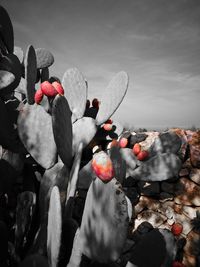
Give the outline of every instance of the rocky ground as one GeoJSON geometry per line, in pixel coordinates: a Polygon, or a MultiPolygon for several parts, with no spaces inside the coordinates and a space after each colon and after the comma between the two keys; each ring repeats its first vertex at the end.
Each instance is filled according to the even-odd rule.
{"type": "MultiPolygon", "coordinates": [[[[182,262],[188,267],[193,267],[198,265],[197,260],[200,256],[200,172],[200,132],[185,131],[180,129],[171,129],[180,137],[181,143],[174,139],[173,148],[170,148],[167,135],[162,134],[164,146],[159,145],[158,138],[159,133],[155,132],[149,132],[145,133],[147,136],[145,140],[139,143],[149,150],[162,150],[165,145],[171,150],[173,150],[179,157],[181,159],[182,165],[177,177],[173,177],[168,180],[158,182],[156,181],[152,182],[136,181],[130,176],[124,183],[124,188],[133,205],[133,217],[132,234],[140,232],[139,226],[143,225],[142,231],[148,231],[149,227],[171,230],[173,223],[180,223],[183,227],[182,233],[175,238],[180,241],[182,252],[177,255],[177,259],[182,262]]],[[[134,132],[133,137],[137,135],[134,132]]]]}

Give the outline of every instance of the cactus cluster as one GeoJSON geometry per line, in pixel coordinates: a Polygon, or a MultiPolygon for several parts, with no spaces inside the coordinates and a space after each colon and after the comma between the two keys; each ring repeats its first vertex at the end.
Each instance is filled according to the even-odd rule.
{"type": "MultiPolygon", "coordinates": [[[[6,10],[0,5],[0,141],[1,149],[0,170],[1,174],[0,187],[1,198],[0,221],[0,233],[7,256],[0,256],[0,266],[31,266],[68,267],[83,266],[85,260],[89,262],[86,266],[115,265],[120,258],[127,242],[129,225],[132,217],[132,204],[123,191],[122,184],[127,175],[127,169],[131,170],[132,161],[135,156],[136,146],[133,150],[128,147],[128,137],[123,133],[123,127],[110,119],[122,101],[127,91],[128,85],[128,75],[123,71],[116,74],[102,93],[100,99],[88,100],[88,85],[82,73],[77,68],[67,69],[62,78],[49,77],[49,68],[54,62],[54,56],[44,48],[34,48],[31,44],[27,49],[24,56],[22,49],[14,46],[14,37],[12,23],[6,10]],[[84,184],[85,193],[81,219],[76,216],[77,197],[79,193],[80,184],[84,184]],[[3,198],[7,198],[7,203],[3,204],[3,198]],[[11,228],[15,229],[13,234],[11,228]],[[3,157],[7,153],[8,157],[3,157]]],[[[143,154],[137,159],[144,162],[148,154],[143,154]]],[[[136,178],[138,179],[139,171],[137,171],[136,178]]]]}

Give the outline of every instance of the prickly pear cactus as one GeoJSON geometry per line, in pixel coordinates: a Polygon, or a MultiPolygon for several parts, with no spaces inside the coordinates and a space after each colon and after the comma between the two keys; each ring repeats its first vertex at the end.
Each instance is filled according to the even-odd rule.
{"type": "Polygon", "coordinates": [[[85,111],[87,96],[87,88],[85,80],[83,76],[78,69],[74,68],[67,70],[64,74],[62,81],[62,84],[64,88],[66,98],[67,98],[70,108],[73,114],[72,117],[72,122],[83,117],[85,111]]]}
{"type": "Polygon", "coordinates": [[[72,159],[72,129],[71,116],[71,112],[69,107],[68,102],[64,96],[57,95],[54,100],[53,102],[52,109],[52,116],[53,130],[55,141],[55,142],[57,146],[58,153],[61,159],[66,166],[71,167],[72,159]]]}
{"type": "Polygon", "coordinates": [[[14,36],[12,23],[8,14],[6,10],[1,6],[0,7],[0,40],[1,38],[3,42],[6,47],[9,53],[13,53],[14,45],[14,36]]]}
{"type": "Polygon", "coordinates": [[[102,263],[106,263],[110,261],[116,261],[122,251],[127,235],[128,224],[129,218],[128,220],[127,202],[124,194],[118,181],[114,177],[109,183],[105,184],[98,178],[92,182],[88,191],[85,204],[80,232],[80,236],[83,247],[83,253],[92,260],[96,260],[102,263]]]}
{"type": "Polygon", "coordinates": [[[50,267],[55,267],[57,266],[59,253],[61,239],[62,221],[61,207],[59,190],[57,186],[54,186],[51,193],[49,209],[48,218],[47,239],[47,249],[48,259],[50,267]]]}
{"type": "Polygon", "coordinates": [[[52,127],[52,120],[50,115],[40,106],[35,104],[33,105],[26,104],[19,114],[18,121],[18,132],[21,140],[27,150],[31,155],[40,165],[46,169],[48,169],[54,165],[56,161],[57,157],[57,152],[56,145],[54,139],[52,127]]]}
{"type": "Polygon", "coordinates": [[[21,69],[21,65],[19,60],[17,56],[13,54],[7,54],[5,55],[0,57],[0,70],[3,71],[10,72],[9,77],[7,77],[9,73],[1,72],[2,80],[3,81],[4,79],[4,85],[2,84],[0,88],[1,88],[0,92],[0,96],[8,95],[9,94],[13,92],[15,88],[19,85],[21,77],[22,72],[21,69]],[[11,78],[12,75],[11,74],[13,74],[15,78],[16,79],[11,78]],[[5,80],[7,80],[7,83],[5,83],[5,80]],[[8,84],[8,80],[10,81],[8,84]]]}
{"type": "Polygon", "coordinates": [[[47,50],[43,48],[38,48],[34,51],[36,52],[37,68],[38,69],[42,69],[48,67],[50,67],[54,62],[54,58],[52,54],[52,53],[47,50]]]}
{"type": "Polygon", "coordinates": [[[95,124],[95,120],[91,118],[87,117],[83,117],[75,122],[73,125],[73,148],[74,154],[78,149],[78,147],[81,142],[83,144],[83,148],[89,144],[89,143],[95,135],[97,130],[97,128],[95,124]]]}
{"type": "Polygon", "coordinates": [[[103,91],[101,98],[101,102],[98,113],[97,114],[96,121],[97,125],[100,125],[106,121],[111,117],[118,107],[122,101],[126,93],[128,86],[128,76],[126,72],[122,71],[117,74],[114,77],[110,82],[108,86],[105,91],[103,91]]]}
{"type": "Polygon", "coordinates": [[[37,66],[35,50],[31,44],[27,49],[24,62],[25,70],[25,85],[27,93],[26,95],[27,97],[27,101],[30,105],[34,104],[35,86],[37,75],[37,66]]]}

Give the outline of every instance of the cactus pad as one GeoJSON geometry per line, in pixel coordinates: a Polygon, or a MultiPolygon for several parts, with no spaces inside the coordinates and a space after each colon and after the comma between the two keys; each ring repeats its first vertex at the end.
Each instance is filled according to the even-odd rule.
{"type": "Polygon", "coordinates": [[[22,72],[21,71],[21,65],[19,60],[17,56],[13,54],[7,54],[7,55],[0,58],[0,70],[3,71],[7,71],[13,74],[15,77],[14,81],[12,83],[5,87],[3,88],[1,85],[0,95],[5,95],[13,92],[15,88],[19,85],[21,77],[22,72]]]}
{"type": "Polygon", "coordinates": [[[61,206],[60,199],[60,195],[59,190],[57,186],[54,186],[51,192],[50,202],[49,209],[48,218],[47,239],[47,249],[49,264],[52,267],[56,267],[57,265],[61,240],[62,222],[61,206]]]}
{"type": "Polygon", "coordinates": [[[88,145],[96,133],[97,127],[96,129],[95,121],[94,119],[87,117],[83,117],[75,122],[73,125],[73,148],[74,154],[78,149],[78,147],[81,142],[83,143],[83,148],[88,145]]]}
{"type": "Polygon", "coordinates": [[[1,6],[0,7],[0,37],[5,45],[9,53],[13,53],[14,47],[14,36],[12,23],[8,14],[6,10],[1,6]]]}
{"type": "Polygon", "coordinates": [[[30,105],[34,104],[35,86],[37,76],[36,57],[35,51],[33,47],[33,46],[30,45],[27,49],[24,62],[25,68],[25,85],[27,93],[27,101],[30,105]]]}
{"type": "Polygon", "coordinates": [[[54,58],[52,54],[52,53],[47,50],[43,48],[38,48],[34,51],[36,52],[37,66],[38,69],[42,69],[48,67],[50,67],[54,62],[54,58]]]}
{"type": "Polygon", "coordinates": [[[45,69],[44,67],[41,71],[41,83],[48,80],[49,78],[49,70],[47,66],[45,69]]]}
{"type": "Polygon", "coordinates": [[[0,90],[8,86],[14,82],[15,78],[15,76],[10,72],[4,70],[0,70],[0,90]]]}
{"type": "Polygon", "coordinates": [[[126,163],[122,156],[120,152],[120,148],[118,147],[112,147],[110,150],[110,157],[112,161],[114,168],[115,178],[122,184],[124,179],[126,178],[126,163]]]}
{"type": "Polygon", "coordinates": [[[57,155],[56,145],[54,141],[51,116],[40,106],[35,104],[33,105],[26,104],[23,109],[19,112],[18,123],[18,130],[20,138],[27,150],[31,155],[43,168],[47,169],[54,165],[56,161],[57,155]]]}
{"type": "Polygon", "coordinates": [[[128,77],[127,73],[122,71],[117,74],[110,82],[108,86],[105,91],[102,92],[102,95],[100,99],[101,103],[99,109],[96,119],[97,126],[98,125],[100,125],[106,121],[111,117],[118,107],[122,101],[126,93],[128,86],[128,77]]]}
{"type": "Polygon", "coordinates": [[[18,58],[21,64],[23,62],[24,56],[23,50],[19,47],[15,46],[14,49],[14,53],[18,58]]]}
{"type": "Polygon", "coordinates": [[[78,69],[74,68],[67,70],[64,74],[62,81],[62,86],[64,87],[65,95],[68,101],[71,110],[73,114],[72,118],[73,123],[74,121],[83,117],[85,110],[87,98],[87,89],[84,77],[83,76],[78,69]]]}
{"type": "Polygon", "coordinates": [[[121,189],[119,182],[114,178],[108,183],[104,184],[101,180],[97,179],[93,182],[92,182],[88,191],[85,204],[85,208],[83,213],[80,236],[83,243],[83,253],[92,260],[96,260],[102,263],[106,263],[110,261],[116,261],[119,257],[122,251],[127,237],[128,221],[127,201],[126,200],[125,195],[121,189]]]}
{"type": "Polygon", "coordinates": [[[66,166],[71,167],[72,159],[72,129],[71,116],[71,112],[67,101],[65,97],[63,96],[57,95],[53,101],[52,110],[52,115],[53,131],[55,140],[57,147],[58,153],[61,159],[66,166]]]}

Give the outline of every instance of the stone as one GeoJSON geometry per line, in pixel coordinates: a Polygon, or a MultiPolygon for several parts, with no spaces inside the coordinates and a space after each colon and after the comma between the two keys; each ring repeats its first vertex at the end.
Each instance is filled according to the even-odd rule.
{"type": "Polygon", "coordinates": [[[190,159],[192,166],[196,168],[200,168],[200,144],[198,145],[190,145],[190,159]]]}
{"type": "Polygon", "coordinates": [[[159,135],[161,133],[157,132],[146,132],[147,136],[145,140],[141,142],[140,143],[140,144],[142,148],[142,149],[146,150],[150,150],[151,147],[155,140],[159,135]]]}
{"type": "Polygon", "coordinates": [[[174,191],[174,187],[175,187],[174,183],[170,183],[163,181],[165,182],[161,182],[161,189],[163,192],[172,193],[173,195],[174,191]]]}
{"type": "Polygon", "coordinates": [[[173,194],[172,194],[165,192],[161,192],[159,196],[159,201],[163,203],[167,201],[169,201],[173,200],[174,197],[173,194]]]}
{"type": "Polygon", "coordinates": [[[190,206],[200,206],[200,186],[199,186],[192,181],[186,178],[182,178],[176,183],[175,190],[175,203],[190,206]]]}
{"type": "Polygon", "coordinates": [[[181,139],[182,142],[181,147],[179,151],[179,154],[182,159],[186,159],[185,158],[187,155],[188,143],[187,136],[185,130],[178,128],[174,128],[176,129],[170,129],[170,131],[172,131],[176,133],[181,139]]]}
{"type": "Polygon", "coordinates": [[[182,168],[179,173],[179,177],[185,177],[189,175],[190,173],[189,169],[187,168],[182,168]]]}
{"type": "Polygon", "coordinates": [[[160,213],[149,209],[150,210],[145,210],[140,213],[135,221],[135,228],[136,228],[143,222],[148,221],[154,228],[158,227],[164,223],[166,220],[167,222],[167,217],[160,213]]]}
{"type": "Polygon", "coordinates": [[[197,265],[196,257],[189,255],[185,253],[183,259],[182,263],[187,267],[199,267],[199,265],[197,265]]]}
{"type": "Polygon", "coordinates": [[[171,153],[158,153],[156,156],[152,157],[146,161],[142,163],[139,167],[132,171],[131,172],[130,176],[134,177],[136,179],[149,182],[152,181],[152,182],[157,181],[162,181],[177,177],[181,167],[181,160],[175,154],[171,153]]]}
{"type": "Polygon", "coordinates": [[[183,214],[187,216],[188,218],[193,219],[197,216],[196,215],[197,210],[200,210],[200,208],[196,208],[188,206],[184,206],[182,207],[183,213],[183,214]]]}
{"type": "Polygon", "coordinates": [[[136,216],[142,211],[147,208],[152,209],[150,210],[157,211],[159,209],[160,205],[159,201],[156,200],[152,198],[144,196],[141,196],[139,200],[139,202],[135,207],[135,214],[136,216]]]}
{"type": "Polygon", "coordinates": [[[184,252],[188,255],[193,256],[197,256],[200,252],[200,235],[194,232],[195,231],[190,231],[190,232],[187,236],[187,242],[184,248],[184,252]]]}
{"type": "Polygon", "coordinates": [[[130,146],[132,147],[137,143],[139,143],[143,141],[147,138],[148,135],[144,133],[135,133],[133,132],[130,137],[130,146]]]}
{"type": "Polygon", "coordinates": [[[200,169],[195,168],[194,167],[191,171],[189,176],[191,180],[199,185],[200,185],[200,169]]]}
{"type": "Polygon", "coordinates": [[[168,152],[171,153],[177,154],[181,147],[182,143],[181,139],[175,132],[171,131],[166,131],[168,132],[161,133],[155,140],[151,147],[151,154],[155,154],[159,152],[164,153],[168,152]]]}
{"type": "Polygon", "coordinates": [[[187,140],[190,145],[199,145],[200,143],[200,130],[196,131],[186,130],[185,133],[186,131],[187,140]]]}
{"type": "Polygon", "coordinates": [[[158,182],[154,182],[152,183],[140,181],[138,183],[138,189],[141,195],[150,196],[155,196],[159,194],[160,192],[160,187],[158,182]]]}

